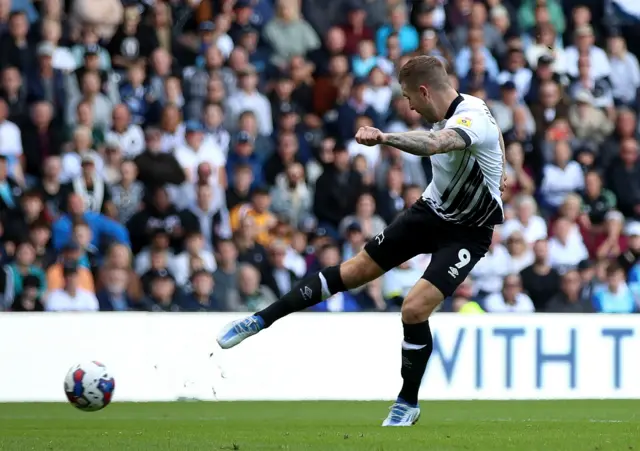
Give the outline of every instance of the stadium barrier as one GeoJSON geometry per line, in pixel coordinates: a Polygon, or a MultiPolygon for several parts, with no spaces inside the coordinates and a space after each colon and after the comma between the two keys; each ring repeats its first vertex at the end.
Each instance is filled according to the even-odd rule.
{"type": "MultiPolygon", "coordinates": [[[[402,332],[399,314],[364,313],[360,314],[299,314],[286,318],[270,329],[231,350],[223,351],[213,344],[217,331],[238,314],[87,313],[65,314],[38,314],[0,313],[0,401],[60,401],[65,400],[62,385],[67,370],[72,364],[85,360],[98,360],[105,364],[116,378],[115,401],[168,401],[180,399],[222,400],[297,400],[301,399],[374,400],[394,398],[401,384],[399,373],[402,332]]],[[[640,317],[631,315],[554,315],[502,316],[494,315],[462,316],[438,313],[431,321],[434,337],[434,351],[421,392],[422,399],[563,399],[586,398],[640,398],[640,317]]]]}

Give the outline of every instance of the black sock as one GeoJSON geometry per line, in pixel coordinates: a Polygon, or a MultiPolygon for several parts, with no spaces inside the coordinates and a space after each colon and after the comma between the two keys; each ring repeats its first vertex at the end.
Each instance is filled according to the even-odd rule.
{"type": "Polygon", "coordinates": [[[418,393],[427,364],[433,349],[433,341],[428,321],[416,324],[407,324],[403,323],[404,333],[404,339],[402,349],[402,364],[401,373],[403,380],[403,385],[398,397],[410,404],[417,405],[418,401],[418,393]]]}
{"type": "Polygon", "coordinates": [[[319,273],[307,277],[295,284],[291,291],[286,294],[280,299],[256,314],[263,319],[266,327],[268,327],[279,319],[291,313],[306,309],[319,303],[331,295],[347,290],[340,275],[340,266],[333,266],[324,269],[319,273]]]}

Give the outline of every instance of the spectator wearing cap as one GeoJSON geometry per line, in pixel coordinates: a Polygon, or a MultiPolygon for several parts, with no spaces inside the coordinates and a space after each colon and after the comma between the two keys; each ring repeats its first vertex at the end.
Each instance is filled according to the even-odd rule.
{"type": "Polygon", "coordinates": [[[607,169],[605,185],[613,192],[617,199],[617,208],[625,217],[640,220],[640,162],[638,146],[638,142],[632,138],[628,138],[621,142],[619,155],[611,164],[607,169]]]}
{"type": "Polygon", "coordinates": [[[321,227],[330,228],[336,233],[339,225],[343,218],[355,212],[356,203],[363,186],[361,176],[351,169],[348,150],[342,145],[338,144],[334,150],[334,161],[317,180],[315,190],[315,196],[313,204],[315,214],[321,227]]]}
{"type": "Polygon", "coordinates": [[[608,78],[611,82],[614,100],[617,105],[625,105],[634,109],[638,98],[638,91],[640,88],[640,67],[637,57],[627,50],[626,42],[622,36],[610,36],[607,42],[608,50],[608,56],[611,66],[611,72],[608,78]]]}
{"type": "Polygon", "coordinates": [[[580,274],[577,270],[569,270],[561,276],[561,282],[560,291],[550,297],[544,311],[548,313],[590,313],[594,312],[592,303],[581,298],[581,288],[582,282],[580,274]]]}
{"type": "Polygon", "coordinates": [[[53,63],[53,59],[56,49],[53,43],[42,41],[36,49],[37,63],[33,69],[26,73],[27,97],[31,102],[42,100],[49,102],[54,106],[55,115],[64,119],[67,97],[67,92],[65,79],[65,75],[61,70],[54,67],[53,63]]]}
{"type": "MultiPolygon", "coordinates": [[[[631,268],[636,267],[640,260],[640,222],[632,221],[627,224],[624,232],[627,238],[628,244],[628,249],[619,256],[617,260],[624,270],[628,272],[631,268]]],[[[636,270],[635,274],[637,274],[636,270]]]]}
{"type": "Polygon", "coordinates": [[[566,21],[563,9],[561,3],[557,0],[548,0],[543,3],[541,3],[536,0],[524,0],[518,9],[518,22],[521,28],[527,31],[536,25],[536,10],[539,8],[543,8],[548,11],[549,22],[554,28],[558,34],[564,33],[566,26],[566,21]]]}
{"type": "Polygon", "coordinates": [[[512,80],[506,80],[500,86],[500,91],[501,95],[500,100],[490,102],[490,109],[495,119],[503,134],[507,135],[513,132],[514,135],[524,141],[528,138],[534,135],[536,125],[530,109],[526,104],[522,103],[519,97],[516,85],[512,80]],[[525,119],[523,123],[517,123],[516,118],[516,110],[520,110],[525,119]]]}
{"type": "Polygon", "coordinates": [[[180,303],[180,293],[176,286],[173,276],[166,270],[161,269],[159,270],[153,270],[148,276],[150,283],[150,290],[149,295],[142,301],[148,311],[155,312],[177,312],[182,310],[180,303]]]}
{"type": "Polygon", "coordinates": [[[337,112],[336,122],[327,124],[327,127],[336,131],[338,136],[344,141],[352,139],[357,130],[356,126],[356,122],[359,117],[365,116],[369,117],[372,123],[370,125],[375,127],[379,125],[379,117],[376,111],[366,101],[364,96],[367,84],[366,79],[358,78],[354,80],[348,100],[338,107],[337,112]]]}
{"type": "Polygon", "coordinates": [[[13,304],[11,305],[10,310],[16,312],[40,312],[44,311],[44,307],[42,303],[42,299],[43,293],[41,289],[42,287],[42,282],[36,275],[29,275],[24,278],[22,293],[13,300],[13,304]]]}
{"type": "Polygon", "coordinates": [[[222,307],[214,295],[215,283],[214,279],[211,273],[206,270],[199,270],[190,275],[192,291],[182,299],[181,303],[183,311],[200,312],[222,311],[222,307]]]}
{"type": "Polygon", "coordinates": [[[345,36],[345,43],[344,50],[347,55],[353,55],[358,51],[359,43],[364,40],[374,41],[374,31],[366,24],[367,13],[361,0],[351,0],[347,2],[345,9],[347,14],[346,23],[341,26],[345,36]]]}
{"type": "Polygon", "coordinates": [[[64,287],[58,288],[49,287],[49,291],[45,298],[45,309],[48,311],[99,311],[99,304],[94,292],[83,288],[80,280],[78,264],[74,261],[70,260],[63,263],[62,274],[64,287]]]}
{"type": "Polygon", "coordinates": [[[195,183],[197,178],[197,169],[200,164],[205,163],[209,164],[212,171],[216,173],[215,180],[222,185],[226,184],[226,176],[224,171],[226,160],[222,150],[216,145],[214,141],[204,139],[204,128],[200,122],[193,120],[188,120],[185,125],[185,142],[174,150],[174,154],[178,162],[184,171],[187,182],[195,183]]]}
{"type": "Polygon", "coordinates": [[[107,142],[115,143],[121,151],[125,158],[135,158],[144,150],[145,144],[144,133],[140,125],[132,122],[132,116],[127,104],[119,104],[114,107],[112,114],[112,128],[106,134],[105,138],[107,142]]]}
{"type": "Polygon", "coordinates": [[[87,58],[87,54],[93,56],[97,57],[98,63],[98,69],[102,71],[107,71],[111,69],[111,58],[109,52],[99,44],[99,37],[93,27],[87,25],[82,28],[80,42],[72,47],[71,51],[75,59],[76,67],[80,68],[86,64],[87,58]]]}
{"type": "Polygon", "coordinates": [[[262,160],[255,154],[255,139],[248,131],[240,131],[235,140],[235,144],[233,149],[229,154],[226,166],[228,185],[234,185],[234,176],[236,171],[236,167],[243,166],[251,168],[253,177],[252,188],[259,186],[264,183],[263,164],[262,160]]]}
{"type": "Polygon", "coordinates": [[[105,214],[111,217],[116,217],[116,212],[111,199],[111,191],[109,185],[106,184],[104,179],[96,169],[96,159],[94,155],[83,155],[81,162],[81,172],[80,176],[72,178],[63,189],[68,192],[77,194],[83,200],[85,211],[105,214]]]}
{"type": "Polygon", "coordinates": [[[200,23],[198,27],[198,43],[197,53],[202,55],[209,46],[216,46],[220,51],[225,61],[229,57],[234,47],[234,43],[228,33],[231,23],[228,15],[220,14],[215,21],[207,20],[200,23]]]}
{"type": "Polygon", "coordinates": [[[629,285],[625,282],[626,276],[624,269],[615,262],[608,264],[606,271],[606,283],[596,289],[592,299],[594,308],[596,312],[605,313],[633,313],[638,311],[638,305],[633,292],[629,285]]]}
{"type": "Polygon", "coordinates": [[[238,46],[246,50],[250,64],[254,66],[259,74],[264,74],[269,67],[269,59],[270,55],[267,49],[259,45],[259,41],[260,37],[257,29],[251,26],[248,26],[239,31],[239,36],[236,42],[238,46]]]}
{"type": "Polygon", "coordinates": [[[165,184],[176,185],[180,185],[185,182],[186,178],[183,170],[173,154],[162,151],[162,131],[156,128],[148,128],[145,132],[145,150],[137,156],[134,160],[138,170],[138,179],[144,186],[147,191],[151,191],[157,186],[164,186],[165,184]]]}
{"type": "Polygon", "coordinates": [[[276,7],[276,15],[265,26],[263,30],[263,35],[266,41],[271,47],[273,51],[271,62],[277,66],[282,67],[287,63],[292,56],[299,55],[304,55],[320,47],[321,43],[315,31],[301,15],[300,10],[300,4],[294,0],[278,0],[276,7]]]}
{"type": "Polygon", "coordinates": [[[271,106],[267,98],[257,90],[258,78],[254,67],[249,65],[239,73],[239,90],[228,98],[227,103],[228,119],[233,123],[237,121],[241,113],[248,109],[255,114],[260,134],[265,135],[270,135],[273,130],[273,122],[271,106]]]}
{"type": "Polygon", "coordinates": [[[611,72],[611,66],[607,55],[605,51],[595,45],[594,31],[591,25],[584,25],[577,28],[574,32],[574,41],[575,45],[566,48],[565,53],[567,60],[567,70],[569,75],[575,78],[579,76],[579,61],[581,56],[586,57],[590,69],[589,76],[591,81],[598,80],[610,76],[611,72]]]}
{"type": "Polygon", "coordinates": [[[575,103],[569,107],[569,121],[575,134],[576,138],[586,143],[602,144],[607,136],[609,136],[614,129],[614,124],[604,112],[593,105],[593,98],[590,92],[585,89],[581,89],[574,93],[575,103]]]}
{"type": "Polygon", "coordinates": [[[271,209],[277,216],[286,220],[291,226],[296,227],[305,218],[311,215],[312,207],[312,194],[305,182],[305,172],[301,163],[293,162],[288,165],[283,173],[280,173],[275,180],[275,185],[271,191],[272,202],[271,209]]]}
{"type": "Polygon", "coordinates": [[[523,100],[525,96],[529,91],[533,74],[531,70],[526,66],[526,62],[523,51],[519,48],[510,48],[506,56],[506,61],[504,70],[498,75],[497,79],[498,83],[503,84],[508,81],[511,81],[515,84],[519,100],[523,100]]]}
{"type": "Polygon", "coordinates": [[[15,257],[14,261],[5,267],[8,275],[11,279],[11,285],[13,288],[13,297],[17,298],[21,296],[23,292],[25,278],[29,276],[35,276],[39,282],[39,294],[42,295],[46,292],[47,288],[45,273],[40,267],[35,264],[36,260],[36,254],[35,249],[30,242],[25,241],[18,244],[16,248],[15,257]]]}
{"type": "Polygon", "coordinates": [[[414,51],[418,48],[419,38],[417,31],[412,25],[408,23],[407,11],[406,6],[402,3],[398,3],[389,9],[389,22],[381,26],[376,32],[376,47],[380,55],[386,56],[386,39],[393,33],[397,33],[399,38],[400,46],[403,53],[409,53],[414,51]]]}
{"type": "Polygon", "coordinates": [[[140,11],[136,5],[125,7],[123,21],[109,42],[107,49],[111,56],[113,68],[118,71],[125,71],[134,63],[141,59],[147,60],[151,54],[159,45],[156,35],[150,27],[145,24],[141,23],[140,11]]]}
{"type": "Polygon", "coordinates": [[[0,67],[14,66],[27,73],[36,67],[36,53],[31,42],[28,39],[30,24],[24,11],[14,11],[10,13],[8,32],[0,40],[0,67]]]}
{"type": "Polygon", "coordinates": [[[84,205],[82,198],[73,192],[68,196],[67,207],[67,212],[56,220],[53,224],[52,229],[52,244],[55,249],[60,249],[71,241],[72,227],[73,221],[83,219],[89,226],[93,235],[92,245],[99,249],[103,248],[105,243],[112,242],[116,242],[130,245],[129,235],[125,227],[101,214],[94,212],[86,211],[84,205]]]}
{"type": "Polygon", "coordinates": [[[275,226],[277,221],[275,216],[269,209],[271,202],[271,197],[269,191],[266,187],[259,187],[252,190],[250,203],[238,205],[234,209],[230,211],[230,224],[233,232],[239,230],[244,219],[251,218],[256,229],[256,241],[263,246],[268,246],[272,238],[271,229],[275,226]]]}
{"type": "Polygon", "coordinates": [[[541,85],[547,82],[561,82],[563,85],[568,83],[568,78],[555,70],[554,67],[554,59],[548,55],[544,54],[537,59],[537,63],[530,85],[529,90],[525,96],[525,100],[526,104],[531,105],[537,103],[540,92],[541,85]]]}

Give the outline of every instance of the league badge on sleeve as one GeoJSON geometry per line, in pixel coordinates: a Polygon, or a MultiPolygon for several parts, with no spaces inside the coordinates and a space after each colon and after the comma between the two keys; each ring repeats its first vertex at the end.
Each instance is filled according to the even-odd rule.
{"type": "Polygon", "coordinates": [[[472,123],[471,119],[467,117],[461,117],[456,120],[456,122],[457,124],[465,127],[471,127],[471,123],[472,123]]]}

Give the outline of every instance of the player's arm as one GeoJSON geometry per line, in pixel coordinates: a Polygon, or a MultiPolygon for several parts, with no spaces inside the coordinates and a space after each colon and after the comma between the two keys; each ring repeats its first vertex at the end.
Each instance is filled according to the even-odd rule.
{"type": "Polygon", "coordinates": [[[500,191],[504,191],[506,188],[507,177],[506,172],[506,150],[504,141],[502,133],[499,129],[498,131],[499,139],[499,143],[502,151],[503,169],[502,173],[502,177],[500,185],[500,191]]]}
{"type": "Polygon", "coordinates": [[[466,136],[464,131],[452,128],[447,128],[437,131],[413,131],[401,133],[384,133],[382,139],[383,144],[394,147],[411,154],[421,156],[431,156],[431,155],[466,149],[470,144],[470,139],[466,136]]]}

